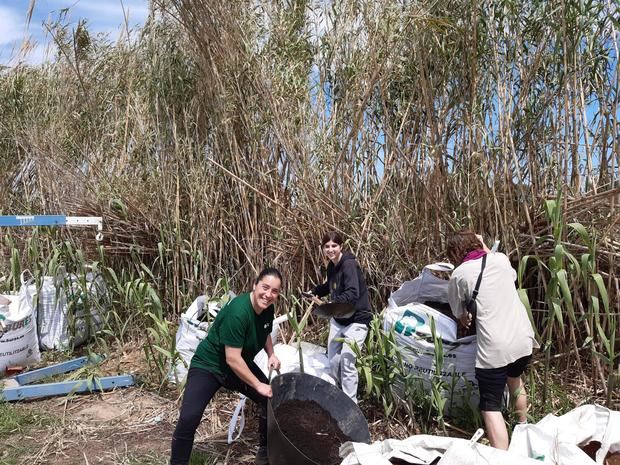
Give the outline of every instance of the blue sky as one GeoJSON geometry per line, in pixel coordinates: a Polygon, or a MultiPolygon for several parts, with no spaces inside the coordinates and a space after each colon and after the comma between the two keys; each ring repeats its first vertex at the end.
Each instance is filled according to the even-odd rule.
{"type": "Polygon", "coordinates": [[[65,20],[71,25],[76,25],[80,19],[87,19],[89,26],[89,31],[94,34],[101,33],[108,34],[110,40],[116,40],[119,36],[124,27],[123,7],[128,15],[130,27],[143,24],[148,14],[148,0],[89,0],[36,0],[31,22],[27,27],[26,19],[30,0],[0,0],[0,65],[11,66],[21,62],[33,64],[41,63],[46,58],[46,49],[49,42],[44,24],[48,19],[56,19],[62,9],[70,9],[65,20]],[[25,55],[23,49],[29,50],[25,55]],[[28,44],[25,48],[24,43],[28,44]]]}

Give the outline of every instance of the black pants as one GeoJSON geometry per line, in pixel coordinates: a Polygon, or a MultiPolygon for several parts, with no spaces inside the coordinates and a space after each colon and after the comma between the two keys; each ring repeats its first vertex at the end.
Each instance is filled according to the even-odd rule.
{"type": "MultiPolygon", "coordinates": [[[[191,455],[195,434],[207,405],[220,387],[239,392],[243,394],[259,405],[259,425],[260,445],[267,445],[267,419],[266,415],[268,399],[260,394],[254,389],[241,380],[233,373],[225,376],[217,375],[200,368],[192,367],[189,371],[181,408],[180,414],[172,440],[170,465],[187,465],[191,455]]],[[[267,376],[252,362],[249,367],[253,374],[263,383],[268,383],[267,376]]]]}

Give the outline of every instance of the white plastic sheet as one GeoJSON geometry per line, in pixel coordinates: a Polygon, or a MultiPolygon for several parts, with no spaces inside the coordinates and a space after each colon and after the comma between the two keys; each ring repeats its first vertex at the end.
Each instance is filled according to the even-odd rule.
{"type": "Polygon", "coordinates": [[[562,416],[548,415],[536,424],[519,425],[515,428],[508,451],[499,450],[463,439],[425,435],[416,435],[403,440],[388,439],[371,444],[355,443],[344,443],[340,449],[340,456],[344,458],[340,465],[391,465],[390,459],[397,458],[409,464],[428,465],[441,456],[438,465],[531,465],[539,464],[560,465],[603,465],[607,453],[620,453],[620,412],[610,410],[598,405],[586,405],[577,408],[562,416]],[[594,441],[600,442],[601,446],[596,455],[596,460],[592,460],[579,448],[594,441]]]}

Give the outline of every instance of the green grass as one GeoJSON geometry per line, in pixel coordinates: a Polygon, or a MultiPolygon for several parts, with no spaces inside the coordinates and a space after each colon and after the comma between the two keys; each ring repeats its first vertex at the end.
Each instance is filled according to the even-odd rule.
{"type": "Polygon", "coordinates": [[[144,456],[140,456],[136,457],[130,457],[128,461],[128,465],[163,465],[167,464],[168,457],[144,456]]]}
{"type": "Polygon", "coordinates": [[[44,413],[30,411],[24,407],[18,404],[12,404],[5,402],[0,402],[0,436],[12,434],[24,434],[33,429],[48,426],[55,424],[56,420],[52,417],[44,413]]]}
{"type": "Polygon", "coordinates": [[[27,439],[26,436],[35,436],[34,432],[42,428],[51,426],[56,423],[56,419],[44,413],[30,411],[24,407],[18,404],[10,404],[6,402],[0,402],[0,439],[2,437],[3,449],[0,453],[0,465],[16,465],[21,462],[22,457],[26,454],[32,451],[31,444],[32,439],[27,439]]]}
{"type": "Polygon", "coordinates": [[[205,452],[193,451],[192,456],[191,454],[189,465],[215,465],[222,464],[225,462],[218,460],[221,458],[216,455],[214,455],[205,452]]]}

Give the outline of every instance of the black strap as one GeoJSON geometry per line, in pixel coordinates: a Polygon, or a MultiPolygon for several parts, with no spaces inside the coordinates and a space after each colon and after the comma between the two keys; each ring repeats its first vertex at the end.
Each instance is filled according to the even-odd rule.
{"type": "Polygon", "coordinates": [[[474,290],[472,294],[471,301],[475,301],[477,296],[479,292],[479,288],[481,283],[483,273],[486,263],[487,254],[485,254],[482,258],[481,270],[476,283],[474,290]]]}

